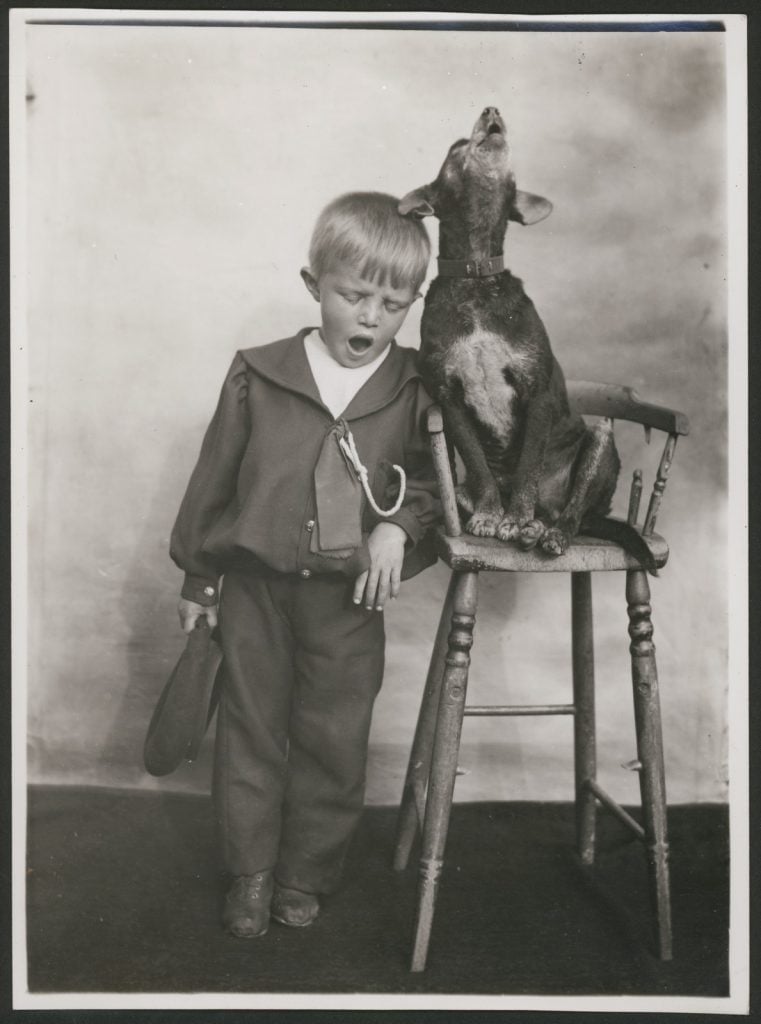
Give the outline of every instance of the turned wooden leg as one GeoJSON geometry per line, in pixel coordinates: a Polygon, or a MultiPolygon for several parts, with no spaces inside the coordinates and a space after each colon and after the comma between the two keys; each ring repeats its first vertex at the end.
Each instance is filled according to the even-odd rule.
{"type": "Polygon", "coordinates": [[[425,967],[451,809],[466,694],[477,599],[478,573],[457,573],[453,597],[453,609],[433,747],[423,832],[417,912],[411,971],[422,971],[425,967]]]}
{"type": "Polygon", "coordinates": [[[626,593],[628,606],[631,661],[638,757],[640,762],[640,785],[652,899],[657,926],[657,947],[660,959],[671,960],[672,945],[665,780],[660,706],[650,601],[650,591],[646,573],[640,570],[627,572],[626,593]]]}
{"type": "Polygon", "coordinates": [[[410,755],[397,823],[397,830],[393,865],[395,870],[402,871],[407,867],[412,846],[424,816],[426,786],[428,778],[446,656],[448,635],[450,631],[454,591],[457,578],[453,572],[450,579],[433,647],[415,733],[410,755]]]}
{"type": "Polygon", "coordinates": [[[592,602],[591,572],[571,573],[572,599],[572,663],[574,704],[575,708],[574,723],[575,797],[577,847],[582,863],[589,865],[593,864],[595,854],[596,800],[594,794],[588,787],[588,782],[596,780],[595,693],[592,602]]]}

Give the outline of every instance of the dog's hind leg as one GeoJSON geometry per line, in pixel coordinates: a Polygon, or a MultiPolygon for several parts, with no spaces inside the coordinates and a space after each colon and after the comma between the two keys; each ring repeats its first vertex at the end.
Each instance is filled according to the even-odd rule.
{"type": "Polygon", "coordinates": [[[577,534],[584,515],[591,510],[597,511],[604,515],[608,513],[618,477],[620,462],[614,441],[612,420],[606,419],[599,421],[588,430],[574,468],[572,484],[568,501],[554,524],[547,529],[539,542],[541,548],[550,555],[557,556],[565,553],[572,538],[577,534]]]}

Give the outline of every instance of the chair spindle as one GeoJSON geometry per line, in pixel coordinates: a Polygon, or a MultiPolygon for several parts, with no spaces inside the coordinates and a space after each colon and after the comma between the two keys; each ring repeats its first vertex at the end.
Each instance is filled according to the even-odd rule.
{"type": "Polygon", "coordinates": [[[642,490],[642,469],[636,469],[633,474],[630,492],[627,521],[631,525],[636,525],[637,520],[639,513],[642,490]]]}
{"type": "Polygon", "coordinates": [[[667,481],[668,474],[672,463],[678,435],[670,432],[666,441],[653,487],[642,532],[643,536],[648,536],[653,533],[657,516],[667,481]]]}
{"type": "Polygon", "coordinates": [[[447,535],[451,537],[461,536],[462,532],[448,447],[444,431],[443,416],[440,407],[434,405],[428,409],[427,422],[432,448],[432,454],[442,507],[442,516],[447,535]]]}

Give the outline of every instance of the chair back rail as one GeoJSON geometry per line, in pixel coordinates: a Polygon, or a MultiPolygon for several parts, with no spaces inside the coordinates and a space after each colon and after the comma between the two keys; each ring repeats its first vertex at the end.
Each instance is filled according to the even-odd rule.
{"type": "MultiPolygon", "coordinates": [[[[667,436],[650,497],[642,531],[644,537],[653,533],[672,462],[678,437],[689,434],[689,422],[687,416],[677,410],[642,401],[634,389],[626,386],[586,381],[568,380],[567,386],[570,409],[582,415],[621,419],[643,425],[648,439],[653,428],[664,432],[667,436]]],[[[431,436],[433,460],[441,497],[445,531],[449,537],[461,536],[462,530],[458,509],[451,462],[444,430],[444,423],[440,406],[434,405],[428,409],[428,429],[431,436]]],[[[635,526],[638,517],[642,488],[642,472],[638,469],[634,472],[629,499],[628,521],[635,526]]]]}
{"type": "Polygon", "coordinates": [[[600,416],[630,421],[671,434],[684,435],[689,434],[689,420],[684,414],[669,408],[641,401],[636,391],[631,387],[586,381],[567,381],[567,388],[569,404],[572,410],[584,415],[600,416]]]}

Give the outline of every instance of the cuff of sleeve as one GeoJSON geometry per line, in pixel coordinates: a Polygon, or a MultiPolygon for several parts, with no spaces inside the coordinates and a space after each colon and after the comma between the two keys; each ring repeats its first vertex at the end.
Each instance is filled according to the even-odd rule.
{"type": "Polygon", "coordinates": [[[416,515],[408,509],[402,508],[393,516],[385,520],[401,527],[407,534],[413,546],[421,540],[423,530],[416,515]]]}
{"type": "Polygon", "coordinates": [[[218,603],[219,595],[219,588],[217,582],[198,576],[186,575],[181,592],[183,598],[208,607],[218,603]]]}

